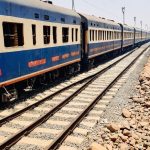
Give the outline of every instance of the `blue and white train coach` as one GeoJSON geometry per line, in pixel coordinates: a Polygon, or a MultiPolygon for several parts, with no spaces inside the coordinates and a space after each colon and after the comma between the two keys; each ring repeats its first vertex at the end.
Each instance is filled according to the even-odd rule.
{"type": "Polygon", "coordinates": [[[24,86],[28,87],[32,87],[33,83],[37,80],[35,77],[48,73],[47,75],[54,78],[60,73],[59,71],[60,67],[62,71],[66,69],[69,73],[73,68],[73,72],[74,71],[79,69],[79,63],[81,59],[80,54],[80,21],[81,23],[80,15],[73,11],[45,3],[40,1],[30,0],[0,0],[0,34],[0,44],[0,87],[1,97],[2,101],[6,101],[15,95],[17,96],[17,89],[20,85],[16,84],[23,80],[24,86]],[[68,69],[70,65],[72,69],[68,69]]]}
{"type": "Polygon", "coordinates": [[[85,31],[83,37],[86,37],[84,41],[86,42],[81,45],[84,45],[85,44],[84,49],[85,57],[87,57],[89,62],[90,63],[94,63],[92,62],[96,59],[94,58],[103,54],[120,49],[121,49],[121,35],[122,33],[121,26],[117,23],[113,21],[100,18],[93,16],[82,14],[81,13],[82,25],[84,25],[85,31]]]}
{"type": "Polygon", "coordinates": [[[134,35],[135,29],[134,28],[127,25],[122,25],[123,29],[123,48],[132,47],[134,46],[135,39],[134,35]]]}

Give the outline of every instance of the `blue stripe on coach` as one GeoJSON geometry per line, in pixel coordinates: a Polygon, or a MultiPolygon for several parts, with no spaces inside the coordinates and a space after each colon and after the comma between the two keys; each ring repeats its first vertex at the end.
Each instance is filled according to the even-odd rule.
{"type": "Polygon", "coordinates": [[[107,42],[93,43],[89,44],[89,56],[90,56],[103,53],[108,51],[112,49],[117,49],[121,48],[121,40],[117,40],[119,41],[111,41],[107,42]]]}
{"type": "Polygon", "coordinates": [[[80,45],[78,44],[76,45],[72,45],[64,46],[49,48],[38,49],[30,50],[25,50],[13,52],[1,53],[0,56],[0,68],[2,72],[2,76],[0,76],[0,82],[2,82],[15,78],[25,75],[27,75],[36,72],[53,67],[57,65],[62,65],[60,64],[66,63],[70,61],[74,61],[75,60],[80,59],[80,45]],[[30,62],[38,60],[44,60],[42,59],[46,59],[46,63],[45,63],[38,61],[42,64],[34,67],[29,67],[28,64],[30,62]],[[57,61],[52,61],[52,57],[56,57],[54,56],[60,56],[60,59],[57,61]],[[69,57],[64,59],[61,57],[65,54],[69,54],[69,57]],[[76,55],[71,55],[71,54],[75,54],[76,55]]]}

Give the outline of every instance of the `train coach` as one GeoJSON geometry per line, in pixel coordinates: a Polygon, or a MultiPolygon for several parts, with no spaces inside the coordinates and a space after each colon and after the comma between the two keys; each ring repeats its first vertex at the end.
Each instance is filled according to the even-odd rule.
{"type": "Polygon", "coordinates": [[[83,14],[79,14],[81,15],[82,29],[83,30],[82,35],[82,42],[83,50],[84,50],[83,54],[86,59],[84,59],[89,61],[87,62],[91,65],[94,63],[95,57],[102,55],[102,54],[117,50],[117,49],[121,49],[121,26],[113,21],[108,20],[100,18],[93,16],[83,14]]]}
{"type": "Polygon", "coordinates": [[[123,42],[122,46],[125,51],[125,48],[129,47],[134,46],[134,37],[135,39],[134,34],[134,28],[132,27],[127,26],[129,25],[121,25],[122,27],[122,34],[123,32],[122,37],[122,42],[123,42]]]}
{"type": "Polygon", "coordinates": [[[47,77],[54,78],[65,72],[73,72],[79,70],[79,66],[81,58],[80,51],[80,21],[81,21],[80,17],[76,12],[66,9],[45,3],[40,1],[30,0],[0,0],[0,34],[0,44],[0,80],[1,100],[4,101],[12,100],[18,97],[17,90],[23,87],[26,89],[32,88],[33,84],[36,82],[37,76],[40,77],[41,83],[47,77]],[[17,84],[21,82],[21,85],[17,84]]]}
{"type": "Polygon", "coordinates": [[[142,34],[141,29],[137,28],[135,28],[135,36],[134,34],[135,38],[135,42],[134,40],[136,46],[138,46],[141,42],[141,32],[142,34]]]}
{"type": "Polygon", "coordinates": [[[148,37],[147,38],[148,32],[146,30],[142,30],[142,35],[141,36],[142,38],[141,39],[142,43],[145,43],[146,42],[148,37]]]}

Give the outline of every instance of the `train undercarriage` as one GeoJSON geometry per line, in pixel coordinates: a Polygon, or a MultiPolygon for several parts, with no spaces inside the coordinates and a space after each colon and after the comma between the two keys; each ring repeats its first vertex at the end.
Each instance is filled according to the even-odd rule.
{"type": "Polygon", "coordinates": [[[0,102],[6,103],[7,102],[13,101],[17,99],[21,96],[23,92],[30,92],[37,89],[40,86],[47,86],[53,83],[53,84],[65,78],[65,79],[77,74],[80,70],[80,63],[76,63],[71,65],[52,71],[26,80],[9,86],[0,88],[0,100],[1,98],[0,102]]]}

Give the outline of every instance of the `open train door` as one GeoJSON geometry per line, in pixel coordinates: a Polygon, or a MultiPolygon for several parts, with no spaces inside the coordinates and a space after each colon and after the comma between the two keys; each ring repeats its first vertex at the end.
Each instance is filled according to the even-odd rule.
{"type": "Polygon", "coordinates": [[[86,26],[86,24],[87,23],[83,22],[81,24],[81,53],[82,63],[82,67],[83,65],[85,70],[87,68],[85,66],[89,65],[88,64],[88,30],[86,26]]]}

